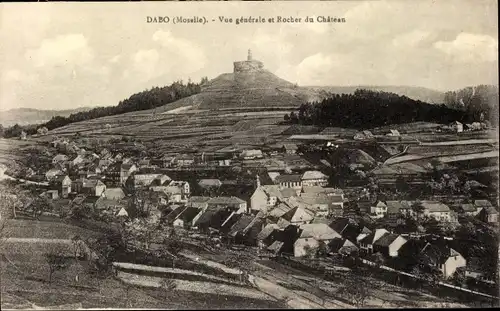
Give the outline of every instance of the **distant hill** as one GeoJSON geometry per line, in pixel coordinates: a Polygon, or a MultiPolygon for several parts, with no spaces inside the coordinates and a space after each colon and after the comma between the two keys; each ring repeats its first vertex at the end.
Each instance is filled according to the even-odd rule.
{"type": "Polygon", "coordinates": [[[352,94],[358,89],[362,89],[374,91],[379,91],[397,94],[401,96],[406,96],[414,100],[418,100],[432,104],[440,104],[444,103],[445,93],[435,90],[422,87],[410,86],[367,86],[362,85],[358,86],[312,86],[308,88],[314,91],[322,91],[337,94],[352,94]]]}
{"type": "Polygon", "coordinates": [[[46,122],[55,116],[61,116],[66,117],[71,114],[79,112],[88,111],[93,108],[87,107],[80,108],[67,110],[45,110],[26,108],[18,108],[5,111],[0,111],[0,123],[5,127],[11,126],[15,124],[23,125],[34,124],[38,124],[46,122]]]}

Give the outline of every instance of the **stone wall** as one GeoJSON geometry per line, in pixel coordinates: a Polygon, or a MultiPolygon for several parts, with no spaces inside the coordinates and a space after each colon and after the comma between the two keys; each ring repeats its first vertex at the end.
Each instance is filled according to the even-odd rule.
{"type": "Polygon", "coordinates": [[[263,69],[263,63],[259,61],[251,60],[253,61],[244,61],[234,62],[234,73],[240,72],[257,71],[263,69]]]}

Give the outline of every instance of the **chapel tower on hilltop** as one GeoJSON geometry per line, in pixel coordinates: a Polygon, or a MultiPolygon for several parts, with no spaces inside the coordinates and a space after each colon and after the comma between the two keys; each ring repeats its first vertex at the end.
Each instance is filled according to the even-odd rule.
{"type": "Polygon", "coordinates": [[[249,72],[255,72],[263,69],[264,67],[263,63],[261,61],[255,60],[254,61],[252,54],[252,52],[249,48],[248,52],[247,59],[246,61],[238,61],[233,63],[234,65],[234,73],[249,72]]]}

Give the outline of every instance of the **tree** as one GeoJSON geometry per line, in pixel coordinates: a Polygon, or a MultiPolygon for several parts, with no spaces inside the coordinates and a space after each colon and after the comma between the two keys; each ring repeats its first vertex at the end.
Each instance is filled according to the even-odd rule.
{"type": "Polygon", "coordinates": [[[85,250],[84,245],[84,243],[82,239],[79,235],[76,235],[71,238],[74,252],[74,258],[77,259],[79,254],[81,255],[85,250]]]}
{"type": "Polygon", "coordinates": [[[285,122],[289,122],[290,120],[290,116],[287,114],[284,115],[284,120],[285,122]]]}
{"type": "Polygon", "coordinates": [[[372,295],[371,288],[370,284],[368,284],[367,280],[363,278],[357,274],[351,272],[346,276],[345,281],[338,292],[343,295],[352,303],[358,308],[364,307],[368,298],[372,295]]]}
{"type": "Polygon", "coordinates": [[[70,264],[70,262],[68,258],[60,254],[54,254],[50,253],[45,255],[46,261],[49,267],[49,283],[53,282],[52,281],[52,277],[54,272],[68,268],[70,264]]]}
{"type": "Polygon", "coordinates": [[[424,215],[425,209],[421,201],[417,200],[411,206],[413,212],[417,215],[417,219],[420,220],[421,220],[423,215],[424,215]]]}
{"type": "Polygon", "coordinates": [[[50,201],[45,197],[37,196],[32,202],[30,205],[31,208],[33,213],[33,217],[38,220],[43,213],[46,212],[52,211],[52,205],[50,201]]]}
{"type": "Polygon", "coordinates": [[[456,285],[462,287],[466,287],[466,283],[467,279],[465,273],[465,268],[463,267],[459,267],[459,269],[458,267],[453,275],[452,274],[451,282],[456,285]]]}
{"type": "Polygon", "coordinates": [[[409,186],[405,179],[403,178],[404,177],[398,176],[395,181],[395,183],[397,191],[404,193],[408,191],[409,190],[409,186]]]}
{"type": "Polygon", "coordinates": [[[183,244],[180,242],[176,240],[170,240],[166,243],[165,248],[166,252],[172,256],[172,268],[175,268],[175,263],[180,253],[184,248],[183,244]]]}

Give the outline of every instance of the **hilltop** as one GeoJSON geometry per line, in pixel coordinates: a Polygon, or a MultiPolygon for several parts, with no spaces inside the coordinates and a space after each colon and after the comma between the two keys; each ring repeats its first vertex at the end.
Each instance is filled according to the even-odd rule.
{"type": "Polygon", "coordinates": [[[0,123],[5,127],[10,126],[16,124],[22,125],[33,124],[39,124],[47,121],[56,116],[61,116],[66,117],[74,113],[83,112],[89,110],[93,108],[87,107],[82,107],[80,108],[64,110],[47,110],[27,108],[18,108],[12,109],[5,111],[0,111],[0,123]]]}

